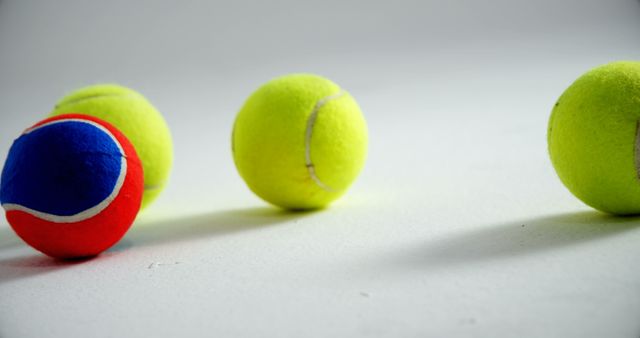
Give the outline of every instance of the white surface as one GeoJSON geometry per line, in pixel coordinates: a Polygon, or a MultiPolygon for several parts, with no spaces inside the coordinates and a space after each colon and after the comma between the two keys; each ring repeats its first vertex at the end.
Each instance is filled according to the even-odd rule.
{"type": "Polygon", "coordinates": [[[154,206],[144,213],[119,245],[92,261],[67,263],[50,260],[22,244],[3,221],[0,225],[0,337],[346,337],[637,337],[640,333],[640,221],[635,218],[612,218],[593,212],[570,195],[557,179],[546,154],[546,122],[555,98],[580,74],[598,64],[621,59],[639,59],[640,4],[635,1],[505,1],[405,1],[384,5],[361,2],[286,3],[194,2],[56,2],[0,1],[0,150],[4,155],[20,131],[40,119],[66,90],[101,81],[116,81],[140,90],[165,113],[175,138],[176,162],[170,186],[154,206]],[[330,77],[352,93],[364,109],[370,128],[370,156],[364,172],[346,197],[322,212],[290,214],[271,208],[252,195],[235,172],[228,147],[234,114],[252,90],[273,76],[300,71],[315,72],[330,77]]]}

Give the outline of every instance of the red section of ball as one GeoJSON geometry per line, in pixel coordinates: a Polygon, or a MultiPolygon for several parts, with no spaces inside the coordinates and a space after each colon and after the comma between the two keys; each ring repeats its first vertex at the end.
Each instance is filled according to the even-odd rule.
{"type": "Polygon", "coordinates": [[[125,234],[135,219],[140,209],[144,187],[144,182],[143,170],[137,154],[132,144],[121,132],[110,124],[100,119],[80,114],[66,114],[44,120],[38,123],[33,127],[53,121],[67,119],[81,119],[94,122],[102,126],[110,132],[120,144],[124,151],[127,162],[127,172],[122,186],[119,193],[111,203],[97,215],[88,219],[73,223],[57,223],[44,220],[27,213],[13,210],[6,213],[7,220],[16,233],[31,246],[47,255],[58,258],[73,258],[95,256],[106,250],[119,241],[125,234]]]}

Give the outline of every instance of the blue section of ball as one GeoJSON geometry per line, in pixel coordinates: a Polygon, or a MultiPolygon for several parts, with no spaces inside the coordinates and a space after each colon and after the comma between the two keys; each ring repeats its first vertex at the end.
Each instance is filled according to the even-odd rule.
{"type": "Polygon", "coordinates": [[[17,204],[37,211],[59,216],[71,216],[96,206],[111,194],[117,183],[121,170],[123,156],[115,140],[107,133],[94,125],[85,122],[69,120],[43,126],[21,136],[12,145],[0,179],[0,204],[17,204]]]}

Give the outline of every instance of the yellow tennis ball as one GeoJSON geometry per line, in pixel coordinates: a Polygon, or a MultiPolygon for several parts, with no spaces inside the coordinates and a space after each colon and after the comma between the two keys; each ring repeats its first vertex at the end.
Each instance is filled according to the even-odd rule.
{"type": "Polygon", "coordinates": [[[294,74],[273,79],[256,90],[247,100],[237,115],[232,136],[232,149],[236,166],[241,176],[253,192],[266,201],[286,209],[311,209],[324,207],[345,193],[347,189],[360,172],[366,159],[368,137],[366,123],[358,105],[350,94],[331,81],[319,76],[307,74],[294,74]]]}
{"type": "Polygon", "coordinates": [[[574,195],[591,207],[611,214],[640,214],[640,62],[625,61],[607,64],[593,69],[580,77],[562,94],[553,109],[548,126],[548,148],[552,162],[561,180],[574,195]]]}
{"type": "Polygon", "coordinates": [[[136,91],[122,86],[110,84],[101,84],[82,88],[71,93],[61,99],[56,105],[51,116],[69,113],[81,113],[97,117],[110,123],[124,133],[134,146],[143,166],[144,174],[144,192],[142,204],[143,208],[147,206],[160,194],[167,182],[173,162],[173,147],[170,131],[163,117],[146,98],[136,91]]]}

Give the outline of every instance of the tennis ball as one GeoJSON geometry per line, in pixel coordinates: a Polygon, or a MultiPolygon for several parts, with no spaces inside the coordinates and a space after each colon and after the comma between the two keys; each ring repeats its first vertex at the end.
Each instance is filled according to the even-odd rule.
{"type": "Polygon", "coordinates": [[[143,170],[133,146],[121,132],[111,125],[94,117],[70,114],[47,119],[26,130],[12,145],[0,177],[0,202],[5,210],[7,220],[18,236],[34,248],[52,257],[67,258],[94,256],[114,245],[127,231],[135,219],[140,207],[143,193],[143,170]]]}
{"type": "Polygon", "coordinates": [[[266,201],[286,209],[311,209],[324,207],[345,193],[347,189],[360,172],[366,159],[368,135],[366,123],[358,105],[350,94],[331,81],[319,76],[307,74],[294,74],[273,79],[259,88],[247,99],[236,118],[232,136],[232,148],[235,164],[241,176],[253,192],[266,201]]]}
{"type": "Polygon", "coordinates": [[[607,213],[623,215],[640,214],[640,62],[623,61],[608,64],[595,68],[581,76],[561,95],[552,111],[548,127],[548,148],[552,162],[561,180],[572,193],[589,206],[607,213]]]}
{"type": "Polygon", "coordinates": [[[135,91],[118,85],[104,84],[84,87],[60,99],[50,116],[71,113],[81,113],[97,117],[112,124],[125,134],[134,146],[142,162],[144,173],[144,195],[142,205],[143,209],[156,199],[166,185],[171,170],[173,159],[173,147],[170,131],[163,117],[142,95],[135,91]]]}

